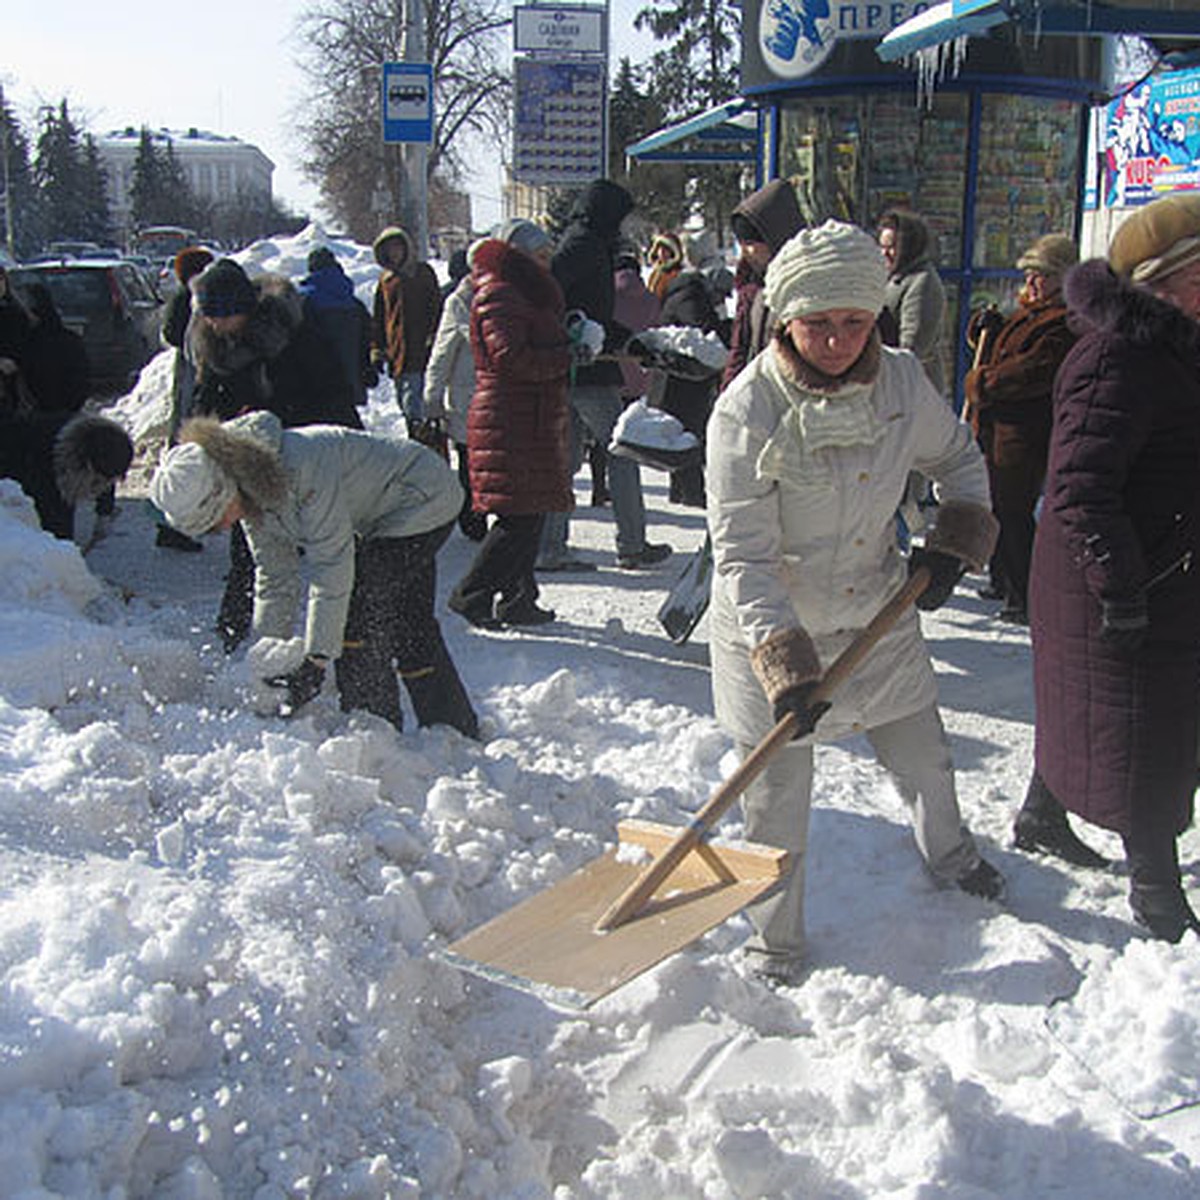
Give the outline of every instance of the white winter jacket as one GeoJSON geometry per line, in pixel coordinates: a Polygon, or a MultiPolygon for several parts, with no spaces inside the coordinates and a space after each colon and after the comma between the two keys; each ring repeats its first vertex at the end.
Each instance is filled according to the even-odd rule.
{"type": "Polygon", "coordinates": [[[445,302],[426,369],[424,388],[425,411],[428,417],[445,420],[449,437],[456,445],[465,445],[467,441],[467,416],[475,384],[475,365],[470,339],[470,309],[474,290],[469,274],[454,289],[445,302]]]}
{"type": "MultiPolygon", "coordinates": [[[[254,630],[257,636],[291,637],[306,580],[308,593],[304,638],[304,651],[334,659],[341,655],[344,629],[355,575],[355,540],[408,537],[426,533],[452,522],[460,510],[463,492],[454,474],[439,454],[414,441],[389,439],[337,426],[318,425],[284,429],[272,413],[255,412],[226,423],[229,434],[253,437],[275,453],[287,479],[284,502],[265,509],[258,520],[243,522],[256,567],[254,630]]],[[[240,480],[235,458],[221,461],[248,494],[254,495],[254,482],[240,480]]],[[[211,455],[229,441],[218,434],[205,443],[211,455]]]]}
{"type": "MultiPolygon", "coordinates": [[[[755,744],[772,725],[771,709],[750,664],[749,652],[772,635],[799,626],[812,638],[824,670],[906,580],[907,564],[897,547],[895,517],[909,471],[916,469],[936,481],[939,499],[990,507],[986,468],[969,427],[959,421],[931,385],[918,359],[909,352],[882,348],[875,382],[849,385],[828,398],[804,390],[788,369],[778,343],[770,345],[719,397],[709,423],[707,439],[708,518],[715,560],[710,639],[715,707],[723,727],[741,742],[755,744]]],[[[915,610],[910,609],[842,688],[816,730],[819,740],[831,740],[912,714],[936,701],[936,686],[915,610]]]]}

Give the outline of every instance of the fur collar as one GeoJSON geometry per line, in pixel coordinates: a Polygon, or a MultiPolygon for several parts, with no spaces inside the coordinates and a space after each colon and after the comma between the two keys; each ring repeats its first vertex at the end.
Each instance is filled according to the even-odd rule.
{"type": "Polygon", "coordinates": [[[774,336],[775,352],[784,376],[801,390],[817,396],[831,396],[850,386],[871,385],[878,378],[881,360],[881,340],[877,328],[873,329],[861,356],[843,375],[836,377],[828,376],[799,355],[784,325],[779,325],[774,336]]]}
{"type": "Polygon", "coordinates": [[[289,280],[280,276],[265,275],[252,280],[259,298],[244,328],[234,336],[219,335],[208,322],[196,315],[191,322],[189,336],[194,360],[198,371],[226,375],[234,374],[255,363],[270,361],[281,353],[298,330],[303,319],[303,298],[289,280]]]}
{"type": "Polygon", "coordinates": [[[1200,325],[1176,307],[1143,287],[1134,285],[1117,275],[1104,259],[1093,259],[1079,265],[1066,276],[1064,294],[1069,311],[1068,319],[1072,330],[1078,334],[1094,330],[1109,333],[1119,332],[1125,338],[1137,345],[1166,343],[1172,346],[1190,348],[1191,353],[1200,353],[1200,325]]]}

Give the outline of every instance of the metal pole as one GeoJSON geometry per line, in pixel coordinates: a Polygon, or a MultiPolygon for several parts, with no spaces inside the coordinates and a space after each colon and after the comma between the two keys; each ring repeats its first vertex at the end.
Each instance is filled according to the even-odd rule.
{"type": "MultiPolygon", "coordinates": [[[[413,240],[418,258],[424,261],[428,256],[429,243],[427,170],[428,160],[428,148],[425,144],[407,143],[402,148],[402,158],[407,179],[405,226],[413,240]]],[[[402,41],[402,57],[405,62],[425,62],[427,54],[424,19],[424,0],[405,0],[405,18],[402,41]]]]}

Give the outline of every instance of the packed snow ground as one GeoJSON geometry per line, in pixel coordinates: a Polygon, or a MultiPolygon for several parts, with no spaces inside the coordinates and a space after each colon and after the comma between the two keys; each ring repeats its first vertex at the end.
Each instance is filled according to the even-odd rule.
{"type": "MultiPolygon", "coordinates": [[[[651,573],[614,571],[611,510],[578,509],[571,541],[600,566],[592,575],[546,577],[543,596],[560,620],[537,631],[483,633],[445,612],[442,626],[488,733],[482,746],[445,729],[395,731],[376,718],[342,715],[330,690],[294,721],[253,716],[244,654],[225,658],[211,633],[226,555],[221,537],[193,556],[159,548],[138,473],[86,555],[41,533],[16,487],[0,486],[0,1195],[22,1200],[412,1197],[482,1200],[879,1200],[1181,1199],[1200,1195],[1200,1109],[1181,1107],[1200,1099],[1200,946],[1191,934],[1178,948],[1143,940],[1129,924],[1121,868],[1093,873],[1011,851],[1008,830],[1030,770],[1032,700],[1027,634],[997,623],[968,586],[926,623],[955,754],[965,817],[1010,884],[1006,907],[936,888],[919,864],[901,805],[862,742],[821,749],[810,858],[811,971],[799,987],[773,992],[743,975],[737,951],[749,928],[740,915],[583,1013],[566,1011],[444,965],[431,951],[574,870],[612,844],[623,816],[682,824],[731,769],[730,743],[712,719],[704,624],[684,647],[670,644],[654,619],[665,590],[703,534],[699,513],[667,504],[665,474],[642,470],[653,539],[671,541],[680,553],[651,573]]],[[[159,428],[171,371],[163,354],[115,412],[144,435],[159,428]]],[[[291,242],[261,245],[245,256],[251,265],[300,274],[317,229],[291,242]]],[[[443,596],[464,570],[474,548],[456,533],[439,560],[443,596]]],[[[371,428],[400,436],[386,384],[372,397],[371,428]]],[[[335,245],[369,297],[369,252],[335,245]]],[[[1200,888],[1200,835],[1182,842],[1187,885],[1200,888]]],[[[1116,839],[1085,828],[1090,842],[1117,857],[1116,839]]],[[[739,835],[736,810],[720,830],[739,835]]]]}

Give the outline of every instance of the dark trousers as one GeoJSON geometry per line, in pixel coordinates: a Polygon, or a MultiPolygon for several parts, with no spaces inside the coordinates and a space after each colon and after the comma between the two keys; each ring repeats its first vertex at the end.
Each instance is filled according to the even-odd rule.
{"type": "Polygon", "coordinates": [[[493,615],[493,604],[498,596],[497,610],[500,617],[508,609],[521,608],[535,604],[539,593],[534,571],[545,514],[497,514],[467,573],[456,587],[452,598],[457,611],[487,618],[493,615]]]}
{"type": "Polygon", "coordinates": [[[988,469],[993,512],[1000,526],[992,574],[993,586],[1004,593],[1006,606],[1023,612],[1027,610],[1028,587],[1034,537],[1036,528],[1034,515],[1045,472],[1045,460],[1031,454],[1027,460],[1011,465],[998,465],[989,458],[988,469]]]}
{"type": "Polygon", "coordinates": [[[403,680],[420,727],[446,723],[469,737],[478,738],[478,720],[443,639],[434,610],[436,586],[436,554],[449,535],[452,522],[427,533],[405,538],[370,539],[359,543],[356,554],[355,579],[345,631],[343,652],[335,665],[342,710],[365,709],[390,721],[398,730],[403,728],[398,678],[403,680]]]}
{"type": "Polygon", "coordinates": [[[230,563],[217,620],[217,628],[227,652],[232,652],[248,635],[252,625],[255,570],[253,558],[241,522],[236,522],[231,526],[229,540],[230,563]]]}

